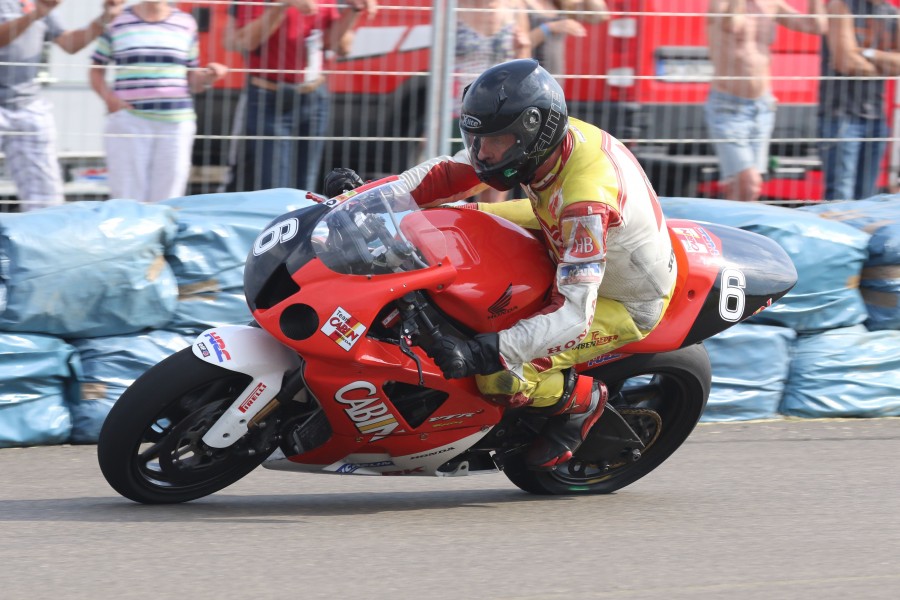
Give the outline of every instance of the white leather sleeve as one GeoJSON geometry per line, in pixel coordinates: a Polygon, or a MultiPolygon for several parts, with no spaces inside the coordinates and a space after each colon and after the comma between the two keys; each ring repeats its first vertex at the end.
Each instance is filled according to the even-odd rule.
{"type": "Polygon", "coordinates": [[[511,327],[499,333],[499,353],[509,369],[521,377],[521,365],[539,358],[551,356],[575,347],[584,339],[593,321],[598,291],[605,263],[584,263],[577,265],[561,263],[557,271],[557,289],[561,302],[555,309],[522,320],[511,327]],[[573,268],[581,270],[588,269],[594,276],[567,284],[573,268]]]}

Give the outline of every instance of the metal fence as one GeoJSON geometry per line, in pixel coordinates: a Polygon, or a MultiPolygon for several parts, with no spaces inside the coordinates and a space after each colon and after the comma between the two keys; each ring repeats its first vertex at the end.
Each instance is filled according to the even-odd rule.
{"type": "MultiPolygon", "coordinates": [[[[660,195],[723,197],[721,173],[713,145],[733,139],[712,137],[702,111],[716,74],[710,55],[723,49],[707,47],[708,0],[607,0],[603,23],[582,24],[584,35],[572,34],[561,39],[566,57],[562,69],[554,73],[563,84],[572,116],[595,123],[626,142],[642,162],[660,195]]],[[[448,151],[456,139],[451,116],[457,80],[475,76],[457,69],[456,24],[460,14],[486,12],[490,3],[408,0],[382,0],[377,16],[360,21],[349,57],[326,62],[325,71],[331,94],[331,114],[321,172],[347,165],[370,177],[400,171],[424,157],[448,151]]],[[[777,114],[769,145],[762,199],[772,202],[798,203],[822,199],[821,138],[817,125],[822,37],[777,26],[772,40],[759,40],[771,53],[771,90],[777,101],[777,114]]],[[[202,0],[172,3],[194,15],[200,27],[201,62],[218,61],[232,68],[228,78],[195,98],[198,123],[189,193],[224,191],[235,146],[247,137],[236,127],[247,77],[254,74],[239,54],[225,51],[222,39],[228,6],[252,3],[202,0]]],[[[59,155],[68,200],[107,198],[103,143],[104,105],[88,86],[91,47],[72,57],[49,45],[41,75],[44,95],[53,103],[59,155]]],[[[899,91],[891,77],[877,77],[885,82],[885,116],[891,128],[877,183],[879,191],[895,190],[900,169],[899,91]]],[[[84,2],[63,2],[54,13],[66,27],[80,27],[94,14],[85,14],[84,2]]],[[[17,210],[20,201],[6,172],[0,171],[0,211],[17,210]]],[[[517,0],[514,8],[535,24],[547,15],[517,0]]],[[[561,13],[552,18],[582,19],[595,13],[561,13]]],[[[805,0],[788,0],[790,5],[805,13],[810,3],[805,0]]],[[[718,76],[719,80],[741,80],[744,75],[718,76]]],[[[3,130],[2,136],[26,135],[21,131],[3,130]]],[[[340,4],[321,2],[324,7],[340,4]]]]}

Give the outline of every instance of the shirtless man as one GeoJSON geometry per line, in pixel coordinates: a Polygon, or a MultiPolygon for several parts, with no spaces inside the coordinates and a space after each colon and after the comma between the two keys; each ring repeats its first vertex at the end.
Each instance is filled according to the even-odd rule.
{"type": "Polygon", "coordinates": [[[775,39],[777,24],[797,31],[824,36],[827,26],[823,0],[808,0],[808,14],[802,14],[783,0],[710,0],[707,21],[707,38],[714,70],[714,78],[705,107],[706,122],[712,139],[724,140],[714,143],[720,166],[720,179],[726,190],[726,197],[733,200],[754,201],[761,197],[762,173],[767,170],[769,143],[775,120],[775,99],[771,92],[771,46],[775,39]]]}

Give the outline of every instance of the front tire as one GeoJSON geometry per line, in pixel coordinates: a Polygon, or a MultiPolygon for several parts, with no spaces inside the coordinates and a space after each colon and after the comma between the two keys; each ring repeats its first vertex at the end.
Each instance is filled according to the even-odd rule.
{"type": "Polygon", "coordinates": [[[711,368],[705,348],[699,344],[670,352],[652,355],[636,355],[588,373],[604,381],[610,390],[610,401],[646,444],[636,461],[627,455],[620,462],[599,464],[590,457],[597,446],[600,433],[596,425],[570,461],[549,472],[533,471],[526,467],[523,453],[512,456],[504,463],[504,473],[519,488],[534,494],[607,494],[627,486],[652,471],[676,451],[694,429],[706,405],[711,385],[711,368]]]}
{"type": "Polygon", "coordinates": [[[140,503],[155,504],[186,502],[214,493],[232,484],[256,468],[274,448],[272,427],[251,430],[231,446],[223,449],[211,448],[201,441],[202,436],[252,380],[248,375],[227,370],[205,362],[195,356],[190,347],[171,356],[150,369],[135,381],[112,407],[100,432],[97,451],[101,470],[108,483],[123,496],[140,503]]]}

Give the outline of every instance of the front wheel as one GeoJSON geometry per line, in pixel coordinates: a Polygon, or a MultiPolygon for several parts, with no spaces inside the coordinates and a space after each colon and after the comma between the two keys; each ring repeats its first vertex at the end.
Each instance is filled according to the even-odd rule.
{"type": "Polygon", "coordinates": [[[248,375],[227,370],[205,362],[193,355],[191,348],[186,348],[157,364],[136,380],[112,407],[100,432],[97,451],[101,470],[108,483],[121,495],[137,502],[152,504],[185,502],[214,493],[237,481],[257,467],[274,448],[274,426],[253,429],[232,445],[223,449],[208,447],[201,438],[252,380],[248,375]]]}
{"type": "Polygon", "coordinates": [[[525,491],[537,494],[611,493],[632,483],[653,470],[669,457],[690,435],[704,410],[711,386],[711,368],[705,348],[700,344],[671,352],[653,355],[636,355],[590,373],[605,382],[610,391],[609,403],[618,411],[644,444],[644,449],[627,449],[616,459],[610,460],[602,430],[603,418],[598,422],[570,461],[549,472],[532,471],[524,465],[524,452],[510,457],[504,462],[504,472],[513,483],[525,491]]]}

